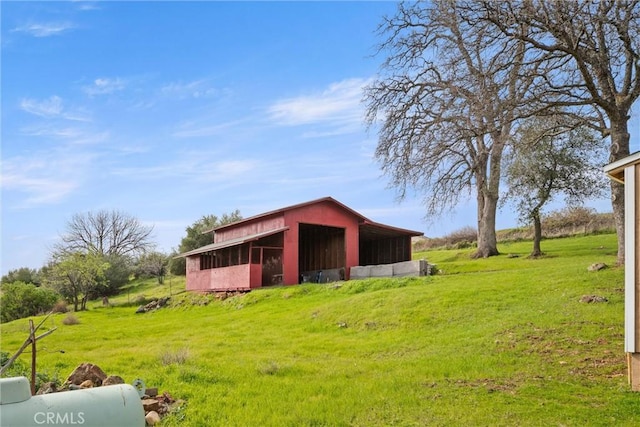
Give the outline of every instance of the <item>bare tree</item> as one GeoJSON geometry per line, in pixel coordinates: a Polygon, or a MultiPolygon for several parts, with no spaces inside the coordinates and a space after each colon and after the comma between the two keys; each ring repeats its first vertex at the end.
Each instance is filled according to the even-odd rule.
{"type": "Polygon", "coordinates": [[[543,253],[541,249],[542,231],[541,213],[545,205],[559,195],[564,195],[566,203],[570,206],[581,205],[585,199],[602,195],[605,187],[604,178],[598,163],[602,161],[604,154],[604,142],[586,127],[566,131],[562,125],[560,118],[534,118],[520,128],[517,136],[519,140],[518,149],[513,151],[511,156],[507,156],[506,179],[508,186],[507,199],[514,200],[521,220],[526,223],[533,223],[534,229],[533,247],[530,257],[540,257],[543,253]]]}
{"type": "Polygon", "coordinates": [[[167,271],[167,266],[169,262],[169,256],[163,253],[156,251],[152,251],[144,254],[139,257],[137,263],[137,270],[138,274],[157,278],[158,284],[164,284],[164,277],[167,271]]]}
{"type": "Polygon", "coordinates": [[[56,248],[56,252],[65,253],[81,252],[98,254],[104,256],[128,256],[143,252],[152,247],[151,236],[153,228],[142,225],[138,219],[128,214],[114,210],[110,211],[103,210],[96,212],[89,212],[85,214],[75,214],[67,224],[65,233],[61,235],[62,243],[56,248]]]}
{"type": "Polygon", "coordinates": [[[536,73],[528,69],[538,63],[530,62],[523,41],[506,37],[464,3],[453,0],[444,0],[440,2],[400,4],[396,15],[384,20],[378,31],[384,39],[377,53],[387,55],[377,79],[366,89],[367,121],[371,126],[381,121],[376,157],[382,164],[383,171],[390,176],[392,185],[398,188],[401,199],[409,188],[423,192],[428,215],[436,216],[455,206],[460,200],[474,192],[477,200],[478,246],[476,257],[485,257],[498,254],[495,224],[501,174],[502,155],[520,116],[525,114],[526,100],[536,73]]]}
{"type": "MultiPolygon", "coordinates": [[[[485,18],[512,39],[526,42],[528,46],[540,52],[539,59],[545,70],[543,87],[537,100],[542,105],[572,107],[566,110],[575,118],[581,119],[610,139],[610,161],[615,161],[629,155],[629,138],[628,124],[632,106],[640,95],[640,0],[562,1],[532,0],[499,2],[479,0],[475,6],[485,14],[485,18]]],[[[612,203],[618,238],[618,263],[624,263],[624,191],[621,185],[611,181],[612,203]]]]}

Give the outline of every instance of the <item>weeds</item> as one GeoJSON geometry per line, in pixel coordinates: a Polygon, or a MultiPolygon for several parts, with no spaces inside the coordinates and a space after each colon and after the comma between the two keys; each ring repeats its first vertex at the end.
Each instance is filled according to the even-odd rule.
{"type": "Polygon", "coordinates": [[[189,350],[186,348],[182,348],[177,350],[171,351],[166,351],[161,354],[159,358],[160,362],[163,366],[174,365],[174,364],[181,365],[186,363],[189,358],[189,350]]]}

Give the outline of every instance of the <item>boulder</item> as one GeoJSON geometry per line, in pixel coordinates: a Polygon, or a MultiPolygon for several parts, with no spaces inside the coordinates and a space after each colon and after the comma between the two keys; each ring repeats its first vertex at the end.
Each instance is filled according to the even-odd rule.
{"type": "Polygon", "coordinates": [[[148,397],[156,397],[158,393],[158,388],[156,387],[152,388],[146,388],[145,393],[148,397]]]}
{"type": "Polygon", "coordinates": [[[42,384],[36,394],[39,395],[53,393],[57,392],[57,388],[55,382],[47,382],[42,384]]]}
{"type": "Polygon", "coordinates": [[[608,299],[605,297],[594,295],[585,295],[580,298],[580,302],[585,303],[597,303],[608,302],[608,299]]]}
{"type": "Polygon", "coordinates": [[[123,379],[119,376],[115,375],[110,375],[104,380],[102,384],[103,386],[119,384],[123,384],[125,383],[123,379]]]}
{"type": "Polygon", "coordinates": [[[93,388],[94,386],[94,384],[92,380],[87,379],[80,384],[80,388],[84,389],[89,388],[93,388]]]}
{"type": "Polygon", "coordinates": [[[145,416],[145,421],[147,425],[152,426],[160,422],[161,419],[159,414],[155,411],[149,411],[145,416]]]}
{"type": "Polygon", "coordinates": [[[602,270],[608,267],[607,266],[607,265],[603,263],[594,263],[587,268],[588,271],[593,272],[602,270]]]}
{"type": "Polygon", "coordinates": [[[101,368],[96,365],[89,363],[82,363],[72,372],[66,380],[65,384],[70,384],[79,385],[88,380],[92,381],[93,385],[100,386],[107,377],[107,375],[103,372],[101,368]]]}
{"type": "Polygon", "coordinates": [[[157,411],[156,412],[160,410],[160,401],[157,399],[153,399],[149,398],[151,399],[143,399],[142,402],[145,412],[153,411],[157,411]]]}

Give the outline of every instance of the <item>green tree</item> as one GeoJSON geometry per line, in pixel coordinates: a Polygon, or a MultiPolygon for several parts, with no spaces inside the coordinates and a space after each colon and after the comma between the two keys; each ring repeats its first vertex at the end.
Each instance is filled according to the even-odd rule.
{"type": "Polygon", "coordinates": [[[0,294],[0,321],[7,322],[24,317],[33,316],[50,310],[59,298],[58,294],[52,290],[36,286],[30,283],[16,281],[3,284],[2,291],[0,294]]]}
{"type": "Polygon", "coordinates": [[[45,281],[45,285],[55,290],[63,296],[69,302],[74,304],[74,311],[85,310],[87,301],[91,298],[100,295],[100,286],[104,286],[104,273],[109,267],[109,263],[105,261],[104,257],[93,253],[86,253],[75,252],[70,254],[66,254],[59,260],[54,261],[51,266],[47,270],[47,275],[45,281]]]}
{"type": "Polygon", "coordinates": [[[104,272],[104,280],[98,290],[99,294],[98,296],[110,296],[115,295],[119,292],[121,287],[129,282],[133,268],[131,257],[124,255],[111,254],[103,257],[104,261],[110,265],[104,272]]]}
{"type": "Polygon", "coordinates": [[[207,215],[202,217],[186,228],[186,236],[182,238],[181,242],[177,250],[173,251],[169,265],[170,272],[174,275],[186,275],[186,264],[185,259],[180,257],[176,258],[179,254],[213,243],[213,230],[220,226],[242,220],[241,212],[237,209],[229,213],[225,213],[220,217],[213,215],[207,215]]]}
{"type": "Polygon", "coordinates": [[[514,151],[506,169],[506,181],[508,185],[507,199],[513,200],[522,222],[533,224],[534,230],[533,249],[530,256],[537,257],[543,254],[541,249],[542,229],[541,215],[545,205],[559,195],[564,195],[567,205],[574,206],[582,204],[586,198],[602,196],[606,187],[603,175],[600,170],[605,154],[604,140],[596,136],[590,129],[583,127],[566,131],[557,118],[538,118],[521,127],[519,131],[517,147],[514,151]]]}
{"type": "Polygon", "coordinates": [[[40,285],[40,281],[37,270],[26,267],[22,267],[17,269],[11,270],[5,275],[1,277],[0,283],[4,284],[9,283],[17,282],[30,283],[38,286],[40,285]]]}

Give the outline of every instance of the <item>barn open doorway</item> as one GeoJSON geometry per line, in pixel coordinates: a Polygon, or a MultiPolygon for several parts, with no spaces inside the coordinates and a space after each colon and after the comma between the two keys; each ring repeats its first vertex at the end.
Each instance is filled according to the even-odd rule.
{"type": "Polygon", "coordinates": [[[261,286],[269,286],[282,284],[283,276],[283,264],[282,260],[283,256],[284,232],[280,232],[273,235],[262,238],[253,243],[252,252],[252,264],[256,264],[261,266],[261,286]]]}
{"type": "Polygon", "coordinates": [[[309,282],[324,283],[345,279],[346,252],[345,241],[345,228],[300,223],[299,228],[299,238],[298,253],[300,282],[309,282]]]}

